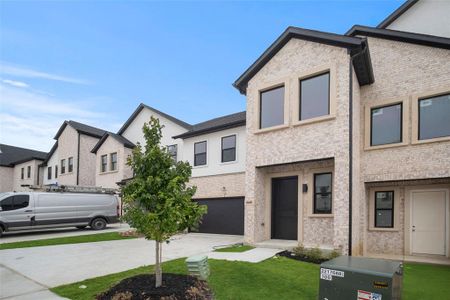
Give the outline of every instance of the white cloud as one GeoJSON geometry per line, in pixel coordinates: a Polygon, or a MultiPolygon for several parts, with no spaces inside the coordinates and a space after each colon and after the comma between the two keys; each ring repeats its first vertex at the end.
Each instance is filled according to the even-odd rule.
{"type": "Polygon", "coordinates": [[[85,80],[54,74],[39,71],[24,67],[14,65],[4,62],[0,62],[0,73],[19,77],[32,78],[39,78],[44,79],[64,82],[78,84],[89,84],[89,82],[85,80]]]}
{"type": "Polygon", "coordinates": [[[22,88],[28,88],[29,86],[28,84],[20,81],[11,80],[7,79],[2,80],[3,83],[8,84],[15,87],[22,88]]]}

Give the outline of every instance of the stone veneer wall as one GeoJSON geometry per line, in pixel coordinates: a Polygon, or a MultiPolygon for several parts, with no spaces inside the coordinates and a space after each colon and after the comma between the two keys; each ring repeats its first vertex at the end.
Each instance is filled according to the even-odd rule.
{"type": "MultiPolygon", "coordinates": [[[[335,168],[334,172],[335,184],[333,230],[333,247],[343,247],[344,253],[348,244],[348,132],[349,56],[346,49],[295,39],[291,39],[249,82],[247,92],[247,143],[246,166],[246,206],[245,231],[246,241],[250,243],[257,242],[265,239],[264,229],[261,225],[264,221],[266,210],[264,202],[264,175],[262,170],[258,167],[334,157],[335,168]],[[322,66],[334,66],[336,71],[335,86],[336,92],[335,96],[336,110],[335,118],[330,120],[298,126],[293,126],[293,109],[289,109],[288,127],[263,133],[255,133],[258,115],[256,104],[259,99],[259,89],[270,86],[277,82],[287,82],[293,87],[298,79],[297,74],[305,73],[322,66]]],[[[295,89],[286,90],[288,102],[291,107],[295,107],[295,89]]]]}
{"type": "Polygon", "coordinates": [[[220,175],[197,177],[191,177],[189,184],[197,186],[197,191],[193,198],[195,199],[210,198],[228,197],[245,196],[245,175],[242,171],[242,173],[236,173],[220,175]]]}

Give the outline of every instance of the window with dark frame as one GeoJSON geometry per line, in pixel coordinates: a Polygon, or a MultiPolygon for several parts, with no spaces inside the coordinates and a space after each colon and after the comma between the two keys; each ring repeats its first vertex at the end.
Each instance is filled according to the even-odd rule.
{"type": "Polygon", "coordinates": [[[101,172],[106,172],[107,170],[107,155],[102,155],[101,158],[101,172]]]}
{"type": "Polygon", "coordinates": [[[300,87],[299,96],[300,94],[299,104],[299,120],[304,120],[322,116],[330,115],[330,73],[328,72],[306,78],[300,80],[299,89],[300,87]]]}
{"type": "Polygon", "coordinates": [[[31,166],[27,166],[27,178],[31,178],[31,166]]]}
{"type": "Polygon", "coordinates": [[[314,174],[314,193],[313,191],[314,197],[314,208],[313,210],[314,214],[332,214],[332,173],[320,173],[318,174],[314,174]]]}
{"type": "Polygon", "coordinates": [[[388,144],[401,143],[402,141],[402,109],[403,111],[402,103],[396,103],[398,104],[389,105],[381,107],[373,108],[371,109],[370,132],[370,145],[375,146],[388,144]]]}
{"type": "Polygon", "coordinates": [[[170,155],[175,162],[177,162],[177,144],[173,144],[175,145],[169,145],[167,148],[168,151],[170,155]]]}
{"type": "Polygon", "coordinates": [[[110,166],[110,170],[113,171],[117,170],[117,152],[115,152],[110,154],[111,165],[110,166]]]}
{"type": "Polygon", "coordinates": [[[450,136],[450,94],[443,95],[427,98],[419,99],[418,104],[418,139],[421,140],[450,136]]]}
{"type": "Polygon", "coordinates": [[[68,160],[68,170],[69,174],[71,172],[73,172],[73,157],[69,157],[68,160]]]}
{"type": "Polygon", "coordinates": [[[375,194],[375,218],[374,222],[375,222],[374,226],[378,228],[394,228],[394,191],[376,191],[375,194]]]}
{"type": "Polygon", "coordinates": [[[221,162],[231,162],[236,160],[236,135],[229,135],[231,136],[222,137],[221,140],[221,162]]]}
{"type": "Polygon", "coordinates": [[[201,141],[203,142],[198,142],[194,144],[194,166],[197,166],[206,165],[207,159],[207,142],[205,141],[201,141]]]}
{"type": "Polygon", "coordinates": [[[8,211],[28,207],[29,203],[29,195],[14,195],[16,196],[11,196],[4,199],[0,202],[0,206],[2,209],[2,211],[8,211]]]}
{"type": "Polygon", "coordinates": [[[55,179],[58,178],[58,165],[55,165],[55,179]]]}
{"type": "Polygon", "coordinates": [[[260,129],[271,127],[284,124],[284,104],[285,86],[281,86],[268,90],[260,92],[260,115],[259,121],[260,129]]]}
{"type": "Polygon", "coordinates": [[[47,179],[50,180],[52,179],[52,167],[50,167],[52,166],[48,167],[47,172],[47,179]]]}
{"type": "Polygon", "coordinates": [[[24,168],[21,168],[21,179],[24,179],[24,168]]]}
{"type": "Polygon", "coordinates": [[[61,174],[64,174],[65,172],[65,159],[62,159],[61,162],[61,174]]]}

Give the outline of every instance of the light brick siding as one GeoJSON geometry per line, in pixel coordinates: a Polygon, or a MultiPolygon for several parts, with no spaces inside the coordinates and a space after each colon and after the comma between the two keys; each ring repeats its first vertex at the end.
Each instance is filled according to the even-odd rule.
{"type": "Polygon", "coordinates": [[[13,191],[14,181],[14,168],[12,167],[8,167],[0,166],[0,192],[8,192],[13,191]]]}
{"type": "Polygon", "coordinates": [[[58,139],[58,166],[59,164],[58,173],[58,181],[60,185],[76,185],[76,177],[77,161],[77,157],[78,149],[77,151],[78,139],[78,133],[75,129],[68,125],[67,125],[61,134],[58,139]],[[68,170],[68,158],[73,156],[74,162],[73,172],[69,173],[68,170]],[[62,173],[61,163],[61,159],[65,159],[65,174],[62,173]]]}
{"type": "Polygon", "coordinates": [[[96,138],[82,134],[80,134],[80,159],[79,180],[79,186],[95,186],[95,179],[96,165],[95,167],[96,159],[96,155],[90,152],[100,139],[96,138]]]}
{"type": "Polygon", "coordinates": [[[196,199],[211,198],[228,197],[245,196],[245,175],[242,171],[242,173],[238,173],[219,175],[212,176],[194,177],[190,179],[189,184],[197,186],[197,191],[193,198],[196,199]]]}
{"type": "MultiPolygon", "coordinates": [[[[31,160],[29,161],[15,165],[13,179],[14,177],[13,190],[16,191],[27,191],[31,190],[27,187],[21,185],[27,185],[32,186],[37,185],[38,181],[38,173],[39,165],[43,162],[39,160],[31,160]],[[27,169],[29,165],[31,168],[31,175],[28,179],[27,169]],[[21,169],[24,168],[24,179],[21,179],[21,169]]],[[[41,181],[41,177],[39,174],[39,178],[41,181]]]]}

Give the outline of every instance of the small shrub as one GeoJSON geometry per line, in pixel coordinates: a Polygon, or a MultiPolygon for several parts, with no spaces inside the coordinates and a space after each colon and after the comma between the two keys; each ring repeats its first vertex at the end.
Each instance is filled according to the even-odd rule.
{"type": "Polygon", "coordinates": [[[293,248],[292,252],[296,255],[294,256],[304,256],[306,254],[306,250],[302,244],[300,244],[300,245],[294,248],[293,248]]]}
{"type": "Polygon", "coordinates": [[[132,293],[127,291],[128,292],[123,292],[117,293],[110,299],[112,300],[131,300],[133,298],[133,294],[132,293]]]}
{"type": "Polygon", "coordinates": [[[324,259],[322,252],[318,247],[317,247],[307,250],[306,256],[311,260],[314,261],[320,261],[324,259]]]}
{"type": "Polygon", "coordinates": [[[341,256],[341,252],[340,251],[335,249],[334,251],[333,249],[333,251],[329,253],[328,258],[329,259],[333,259],[338,257],[341,256]]]}

